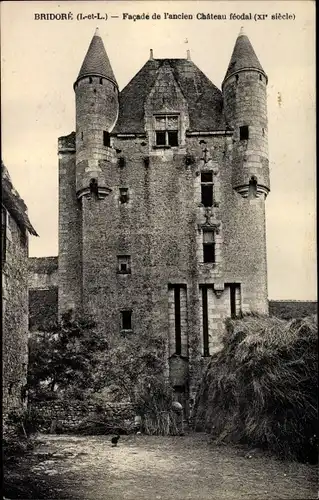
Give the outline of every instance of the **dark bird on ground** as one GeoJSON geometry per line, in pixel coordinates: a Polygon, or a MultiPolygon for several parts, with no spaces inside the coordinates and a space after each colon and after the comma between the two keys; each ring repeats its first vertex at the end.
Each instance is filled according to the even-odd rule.
{"type": "Polygon", "coordinates": [[[119,440],[120,439],[120,435],[118,435],[116,436],[111,439],[112,447],[116,447],[119,440]]]}

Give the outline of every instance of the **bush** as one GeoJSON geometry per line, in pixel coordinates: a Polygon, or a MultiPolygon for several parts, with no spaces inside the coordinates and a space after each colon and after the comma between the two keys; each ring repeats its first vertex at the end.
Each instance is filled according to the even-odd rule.
{"type": "Polygon", "coordinates": [[[151,435],[175,435],[180,433],[176,419],[176,415],[172,410],[172,405],[174,398],[174,394],[172,388],[163,377],[153,376],[146,376],[137,385],[135,394],[136,408],[137,413],[142,417],[142,429],[144,433],[151,435]]]}
{"type": "Polygon", "coordinates": [[[224,349],[212,358],[202,382],[195,406],[195,422],[211,433],[218,442],[224,441],[242,443],[265,448],[283,458],[315,462],[318,456],[316,435],[317,431],[317,316],[287,321],[272,317],[247,316],[241,319],[227,321],[227,332],[223,338],[224,349]]]}
{"type": "Polygon", "coordinates": [[[16,410],[12,410],[7,416],[4,423],[2,444],[3,456],[5,462],[15,461],[16,459],[32,449],[33,445],[28,436],[26,428],[27,428],[28,410],[16,410]]]}

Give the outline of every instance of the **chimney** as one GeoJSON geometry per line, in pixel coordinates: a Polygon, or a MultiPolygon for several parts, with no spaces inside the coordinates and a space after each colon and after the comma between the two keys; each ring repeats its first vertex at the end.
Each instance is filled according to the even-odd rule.
{"type": "Polygon", "coordinates": [[[150,58],[152,61],[153,57],[153,49],[150,49],[150,58]]]}
{"type": "Polygon", "coordinates": [[[187,49],[187,60],[191,60],[190,51],[191,50],[187,49]]]}

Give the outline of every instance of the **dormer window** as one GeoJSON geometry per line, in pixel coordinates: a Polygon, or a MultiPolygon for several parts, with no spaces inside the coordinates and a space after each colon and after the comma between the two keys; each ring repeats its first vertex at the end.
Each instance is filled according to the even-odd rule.
{"type": "Polygon", "coordinates": [[[158,147],[177,147],[179,144],[179,119],[178,115],[158,115],[154,117],[155,119],[155,145],[158,147]]]}

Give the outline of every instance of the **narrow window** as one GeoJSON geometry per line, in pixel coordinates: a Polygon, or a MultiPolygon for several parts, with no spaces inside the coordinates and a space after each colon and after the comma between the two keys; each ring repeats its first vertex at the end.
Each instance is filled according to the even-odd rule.
{"type": "Polygon", "coordinates": [[[211,207],[213,204],[213,176],[212,172],[202,172],[201,175],[201,202],[204,206],[205,207],[211,207]]]}
{"type": "Polygon", "coordinates": [[[131,257],[126,255],[120,255],[122,256],[118,256],[118,272],[122,274],[130,274],[131,272],[131,257]]]}
{"type": "Polygon", "coordinates": [[[2,258],[1,259],[3,264],[6,260],[6,252],[7,226],[7,211],[2,205],[1,210],[2,219],[1,230],[1,254],[2,258]]]}
{"type": "Polygon", "coordinates": [[[110,147],[110,135],[107,131],[103,131],[103,145],[107,147],[110,147]]]}
{"type": "Polygon", "coordinates": [[[239,75],[237,73],[236,77],[236,81],[237,83],[239,79],[239,75]]]}
{"type": "Polygon", "coordinates": [[[81,139],[83,142],[83,130],[81,133],[81,139]]]}
{"type": "Polygon", "coordinates": [[[174,288],[174,292],[175,314],[175,351],[177,355],[181,355],[181,319],[180,298],[180,286],[175,286],[174,288]]]}
{"type": "Polygon", "coordinates": [[[132,315],[132,311],[128,310],[124,310],[122,311],[121,312],[121,329],[124,330],[131,330],[132,328],[132,320],[131,322],[132,315]]]}
{"type": "Polygon", "coordinates": [[[103,80],[104,79],[100,78],[99,82],[102,86],[103,84],[103,80]]]}
{"type": "Polygon", "coordinates": [[[94,178],[93,177],[90,181],[89,187],[91,194],[98,196],[98,183],[96,179],[94,178]]]}
{"type": "Polygon", "coordinates": [[[215,246],[214,231],[204,229],[203,232],[203,259],[204,263],[215,263],[215,246]]]}
{"type": "Polygon", "coordinates": [[[246,125],[240,127],[240,140],[248,140],[249,138],[249,127],[246,125]]]}
{"type": "Polygon", "coordinates": [[[249,188],[248,197],[251,198],[255,198],[257,195],[257,181],[256,177],[252,176],[249,182],[249,188]]]}
{"type": "Polygon", "coordinates": [[[120,195],[119,198],[121,204],[125,204],[128,203],[129,197],[128,192],[128,188],[119,188],[120,195]]]}
{"type": "Polygon", "coordinates": [[[229,284],[230,290],[230,310],[231,316],[232,318],[236,318],[238,316],[240,311],[238,310],[237,303],[237,297],[240,292],[240,284],[236,283],[231,283],[229,284]]]}
{"type": "Polygon", "coordinates": [[[260,73],[259,78],[259,80],[262,81],[262,75],[260,73]]]}
{"type": "Polygon", "coordinates": [[[202,289],[202,311],[203,333],[203,353],[204,357],[210,356],[209,351],[209,342],[208,321],[208,303],[207,290],[207,286],[203,286],[202,289]]]}
{"type": "Polygon", "coordinates": [[[25,228],[21,227],[20,228],[20,241],[22,246],[25,247],[27,244],[27,233],[25,228]]]}
{"type": "Polygon", "coordinates": [[[92,84],[92,77],[89,77],[89,83],[92,84]]]}

